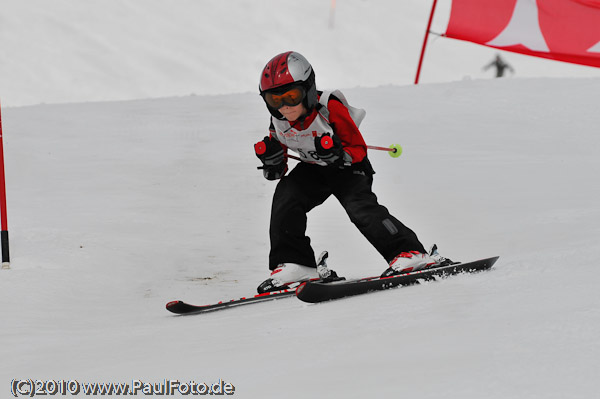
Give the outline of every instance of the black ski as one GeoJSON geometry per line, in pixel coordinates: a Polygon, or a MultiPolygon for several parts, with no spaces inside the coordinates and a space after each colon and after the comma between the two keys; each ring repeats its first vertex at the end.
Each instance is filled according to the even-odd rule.
{"type": "Polygon", "coordinates": [[[464,272],[472,272],[490,269],[499,257],[493,257],[471,262],[459,263],[431,268],[389,277],[373,277],[351,280],[339,281],[327,283],[317,282],[307,282],[300,285],[296,290],[296,296],[303,301],[311,303],[321,302],[351,296],[363,294],[374,291],[378,291],[395,287],[402,285],[411,285],[416,283],[420,280],[435,280],[435,277],[443,277],[464,272]]]}
{"type": "Polygon", "coordinates": [[[176,314],[185,315],[204,313],[255,303],[263,302],[292,296],[296,293],[294,288],[291,288],[278,291],[273,291],[249,297],[244,297],[227,301],[222,301],[215,304],[205,305],[194,305],[178,300],[170,302],[166,304],[166,309],[171,312],[176,314]]]}

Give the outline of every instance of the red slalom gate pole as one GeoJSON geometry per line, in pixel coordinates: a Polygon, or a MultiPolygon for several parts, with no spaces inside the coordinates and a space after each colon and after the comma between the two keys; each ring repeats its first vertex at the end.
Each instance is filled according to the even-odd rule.
{"type": "Polygon", "coordinates": [[[416,75],[414,84],[418,84],[425,51],[432,22],[437,2],[437,0],[434,0],[433,3],[425,35],[423,43],[419,61],[416,75]]]}
{"type": "Polygon", "coordinates": [[[2,127],[1,110],[0,108],[0,209],[1,229],[0,236],[2,259],[2,269],[10,269],[9,243],[7,217],[6,196],[5,176],[4,159],[2,127]]]}

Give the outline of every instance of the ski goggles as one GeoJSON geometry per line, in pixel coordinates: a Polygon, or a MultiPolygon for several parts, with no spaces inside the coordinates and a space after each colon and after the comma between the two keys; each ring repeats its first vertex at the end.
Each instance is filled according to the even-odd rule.
{"type": "Polygon", "coordinates": [[[295,86],[284,92],[278,94],[270,92],[264,93],[264,99],[267,104],[270,107],[277,110],[285,106],[297,106],[302,102],[305,97],[306,93],[302,86],[295,86]]]}

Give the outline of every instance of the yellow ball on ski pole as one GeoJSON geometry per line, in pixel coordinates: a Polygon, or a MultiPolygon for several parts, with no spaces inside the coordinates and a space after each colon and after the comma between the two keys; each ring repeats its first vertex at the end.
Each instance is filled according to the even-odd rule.
{"type": "Polygon", "coordinates": [[[389,155],[394,158],[395,158],[399,157],[402,153],[402,148],[400,144],[393,144],[388,148],[390,148],[389,155]]]}

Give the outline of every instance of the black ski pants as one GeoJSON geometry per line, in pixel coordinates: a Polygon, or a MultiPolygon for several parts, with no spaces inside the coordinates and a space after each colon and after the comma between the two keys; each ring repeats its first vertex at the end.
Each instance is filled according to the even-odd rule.
{"type": "Polygon", "coordinates": [[[310,244],[310,238],[306,236],[307,220],[307,213],[315,207],[321,204],[333,194],[344,208],[352,222],[385,259],[388,263],[401,252],[413,250],[426,252],[415,233],[390,214],[386,208],[378,203],[376,195],[372,192],[373,174],[367,159],[361,163],[341,169],[335,166],[323,166],[301,162],[286,176],[280,180],[274,194],[271,214],[270,229],[271,250],[269,257],[269,269],[274,270],[280,263],[295,263],[316,268],[315,254],[310,244]]]}

